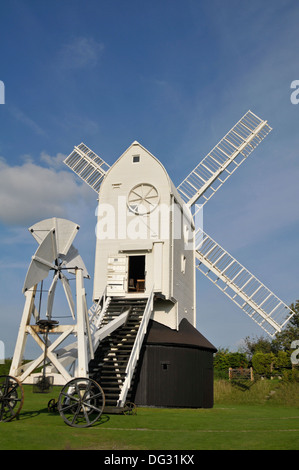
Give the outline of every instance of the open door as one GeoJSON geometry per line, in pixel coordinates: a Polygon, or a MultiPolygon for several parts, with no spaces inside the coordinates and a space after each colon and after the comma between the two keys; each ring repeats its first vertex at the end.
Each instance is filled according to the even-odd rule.
{"type": "Polygon", "coordinates": [[[140,293],[145,292],[145,255],[138,255],[134,256],[129,256],[128,279],[128,293],[140,293]]]}

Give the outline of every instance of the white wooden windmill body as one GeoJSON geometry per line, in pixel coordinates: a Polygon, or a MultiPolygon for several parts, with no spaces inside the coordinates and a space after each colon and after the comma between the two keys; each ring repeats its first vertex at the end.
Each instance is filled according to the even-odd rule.
{"type": "Polygon", "coordinates": [[[186,317],[191,324],[195,326],[196,318],[195,300],[194,227],[191,212],[185,209],[182,200],[161,163],[138,143],[134,142],[110,169],[102,184],[99,199],[94,281],[94,301],[98,300],[107,287],[107,295],[130,298],[147,297],[153,292],[156,298],[153,309],[153,319],[171,328],[177,329],[182,318],[186,317]]]}

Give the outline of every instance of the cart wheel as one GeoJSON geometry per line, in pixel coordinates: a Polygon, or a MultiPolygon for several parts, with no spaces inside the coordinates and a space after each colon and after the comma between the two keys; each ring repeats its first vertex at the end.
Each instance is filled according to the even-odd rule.
{"type": "Polygon", "coordinates": [[[23,405],[24,399],[24,391],[22,386],[20,382],[15,378],[11,376],[4,375],[0,377],[0,422],[6,422],[10,421],[18,415],[23,405]]]}
{"type": "Polygon", "coordinates": [[[98,383],[91,379],[87,378],[75,378],[68,382],[61,391],[58,401],[58,411],[65,422],[69,425],[75,427],[88,427],[95,423],[100,417],[103,411],[105,404],[105,398],[103,390],[98,383]]]}
{"type": "Polygon", "coordinates": [[[125,405],[123,412],[123,414],[128,415],[136,415],[137,413],[136,405],[135,404],[131,402],[127,402],[125,405]]]}
{"type": "Polygon", "coordinates": [[[53,399],[50,399],[47,406],[48,410],[48,412],[55,412],[57,411],[57,407],[58,403],[55,399],[56,398],[51,398],[53,399]]]}

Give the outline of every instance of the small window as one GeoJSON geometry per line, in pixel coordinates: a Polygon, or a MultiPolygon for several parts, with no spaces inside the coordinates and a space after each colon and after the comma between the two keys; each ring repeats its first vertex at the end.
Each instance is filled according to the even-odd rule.
{"type": "Polygon", "coordinates": [[[181,257],[181,271],[184,275],[185,274],[186,268],[186,258],[183,254],[181,257]]]}
{"type": "Polygon", "coordinates": [[[168,370],[170,365],[170,362],[161,362],[161,366],[162,370],[168,370]]]}
{"type": "Polygon", "coordinates": [[[133,163],[137,163],[140,162],[140,155],[133,155],[133,163]]]}

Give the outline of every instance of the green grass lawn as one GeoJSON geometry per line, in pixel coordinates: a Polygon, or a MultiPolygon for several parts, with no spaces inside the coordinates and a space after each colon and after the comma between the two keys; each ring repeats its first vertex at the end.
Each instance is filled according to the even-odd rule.
{"type": "MultiPolygon", "coordinates": [[[[177,409],[137,408],[137,415],[113,415],[103,414],[98,422],[93,427],[81,429],[67,426],[57,412],[48,412],[47,405],[49,398],[58,397],[60,388],[49,394],[33,394],[31,386],[25,386],[25,400],[18,419],[5,423],[0,423],[0,450],[38,449],[49,450],[87,449],[100,450],[229,450],[251,450],[255,449],[266,450],[299,450],[299,407],[296,403],[284,405],[264,395],[263,399],[244,400],[234,398],[229,400],[227,394],[222,402],[218,397],[213,409],[177,409]]],[[[245,397],[247,392],[240,392],[240,396],[245,397]]]]}

